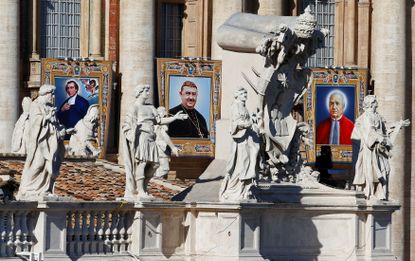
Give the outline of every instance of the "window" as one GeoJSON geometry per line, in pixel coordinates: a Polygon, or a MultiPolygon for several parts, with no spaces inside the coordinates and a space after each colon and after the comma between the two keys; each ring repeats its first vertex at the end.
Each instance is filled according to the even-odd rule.
{"type": "Polygon", "coordinates": [[[334,64],[334,52],[335,12],[335,0],[301,0],[301,13],[303,13],[306,7],[309,5],[311,9],[311,12],[315,17],[317,21],[317,28],[325,28],[330,31],[329,35],[325,38],[325,48],[317,50],[317,53],[313,56],[309,58],[307,65],[311,67],[319,67],[330,66],[334,64]]]}
{"type": "Polygon", "coordinates": [[[159,52],[158,56],[165,58],[176,58],[182,56],[182,34],[183,24],[182,20],[184,13],[184,4],[176,3],[161,3],[160,10],[160,19],[159,30],[160,34],[159,39],[159,52]]]}
{"type": "Polygon", "coordinates": [[[40,0],[40,53],[41,57],[59,58],[60,57],[80,57],[80,41],[81,19],[81,0],[40,0]]]}

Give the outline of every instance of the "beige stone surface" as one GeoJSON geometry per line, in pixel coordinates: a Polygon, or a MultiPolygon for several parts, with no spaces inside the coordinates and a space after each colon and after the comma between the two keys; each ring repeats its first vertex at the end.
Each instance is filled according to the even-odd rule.
{"type": "Polygon", "coordinates": [[[0,8],[1,12],[0,19],[0,80],[0,131],[1,135],[0,140],[0,152],[10,152],[11,140],[14,125],[18,118],[20,101],[19,103],[20,70],[19,55],[20,51],[19,46],[19,5],[20,1],[14,0],[6,0],[4,1],[0,1],[0,8]]]}
{"type": "Polygon", "coordinates": [[[212,7],[212,36],[211,55],[212,59],[217,59],[222,60],[222,50],[217,43],[216,36],[218,28],[233,14],[237,12],[241,12],[243,7],[243,0],[226,0],[228,1],[213,0],[212,7]]]}
{"type": "MultiPolygon", "coordinates": [[[[379,112],[389,121],[407,117],[406,112],[406,106],[409,96],[406,79],[407,75],[406,62],[407,58],[406,47],[406,13],[405,15],[407,1],[403,0],[397,0],[393,1],[385,0],[373,0],[371,54],[372,66],[371,74],[375,84],[375,93],[378,97],[379,105],[379,112]]],[[[409,174],[408,163],[409,159],[406,152],[406,142],[408,138],[408,131],[405,131],[397,138],[395,148],[391,151],[395,156],[391,163],[390,192],[390,197],[400,201],[403,207],[393,215],[393,228],[392,245],[395,254],[406,260],[406,256],[404,255],[405,235],[408,230],[408,221],[404,218],[406,208],[404,198],[405,191],[403,187],[405,183],[405,176],[409,174]]]]}
{"type": "MultiPolygon", "coordinates": [[[[119,71],[122,75],[121,80],[121,117],[120,122],[123,122],[129,107],[133,104],[134,96],[134,88],[139,84],[147,84],[154,85],[154,73],[155,41],[155,1],[151,0],[144,0],[136,1],[128,0],[126,1],[120,1],[120,31],[120,58],[119,71]]],[[[153,102],[153,91],[156,89],[152,87],[149,100],[153,102]]],[[[119,151],[123,151],[120,147],[119,151]]],[[[122,153],[119,157],[122,158],[122,153]]]]}
{"type": "Polygon", "coordinates": [[[286,15],[287,5],[290,2],[283,0],[260,0],[259,3],[258,15],[276,15],[281,16],[286,15]]]}

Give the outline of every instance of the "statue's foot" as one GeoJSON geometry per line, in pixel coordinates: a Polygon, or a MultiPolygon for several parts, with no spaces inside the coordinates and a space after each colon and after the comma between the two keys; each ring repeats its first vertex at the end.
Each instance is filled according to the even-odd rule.
{"type": "Polygon", "coordinates": [[[137,200],[141,201],[146,200],[153,200],[156,198],[147,192],[140,192],[137,196],[137,200]]]}

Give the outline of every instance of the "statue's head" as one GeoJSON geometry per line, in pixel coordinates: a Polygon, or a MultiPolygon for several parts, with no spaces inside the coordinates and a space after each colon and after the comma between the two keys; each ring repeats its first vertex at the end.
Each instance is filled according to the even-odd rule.
{"type": "Polygon", "coordinates": [[[162,118],[166,116],[167,114],[166,108],[162,106],[161,106],[157,108],[157,111],[160,116],[161,118],[162,116],[162,118]]]}
{"type": "Polygon", "coordinates": [[[363,102],[363,107],[365,111],[371,110],[376,111],[378,105],[377,103],[377,99],[375,95],[366,95],[363,102]]]}
{"type": "Polygon", "coordinates": [[[304,13],[300,15],[297,19],[296,26],[295,24],[294,30],[295,34],[300,38],[311,38],[313,35],[317,22],[315,18],[311,13],[311,10],[309,5],[304,11],[304,13]]]}
{"type": "Polygon", "coordinates": [[[150,85],[146,84],[140,84],[136,86],[135,91],[135,97],[137,98],[141,97],[145,99],[147,99],[149,97],[150,93],[149,94],[150,89],[150,85]]]}
{"type": "Polygon", "coordinates": [[[235,90],[234,94],[234,98],[241,101],[246,102],[247,98],[247,90],[243,87],[239,87],[235,90]]]}
{"type": "Polygon", "coordinates": [[[38,99],[40,99],[44,104],[53,105],[54,95],[54,94],[56,87],[53,85],[47,84],[45,84],[41,86],[38,93],[39,95],[38,99]]]}

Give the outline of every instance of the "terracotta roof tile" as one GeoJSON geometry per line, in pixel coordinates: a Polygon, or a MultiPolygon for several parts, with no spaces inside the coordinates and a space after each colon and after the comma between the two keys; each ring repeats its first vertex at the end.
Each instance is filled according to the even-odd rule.
{"type": "MultiPolygon", "coordinates": [[[[113,200],[124,195],[125,175],[122,170],[121,166],[112,163],[88,161],[65,161],[61,167],[60,174],[57,179],[55,186],[55,193],[60,196],[72,197],[76,200],[81,200],[90,201],[113,200]]],[[[170,180],[158,179],[157,182],[150,181],[148,191],[155,197],[164,200],[169,200],[183,189],[193,184],[195,180],[170,180]],[[165,187],[162,183],[168,183],[165,187]]],[[[24,160],[12,159],[0,159],[0,173],[5,173],[14,174],[19,183],[24,164],[24,160]]]]}

